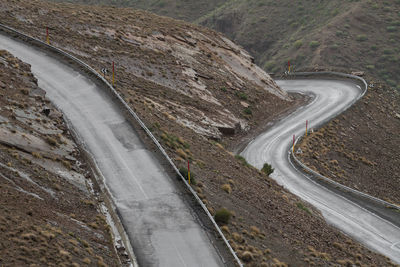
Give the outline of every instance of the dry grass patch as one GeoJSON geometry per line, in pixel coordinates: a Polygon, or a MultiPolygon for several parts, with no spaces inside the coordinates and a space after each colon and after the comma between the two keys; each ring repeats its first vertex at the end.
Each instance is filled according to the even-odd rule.
{"type": "Polygon", "coordinates": [[[226,193],[231,194],[232,190],[231,186],[229,185],[231,184],[223,184],[221,187],[221,189],[225,191],[226,193]]]}

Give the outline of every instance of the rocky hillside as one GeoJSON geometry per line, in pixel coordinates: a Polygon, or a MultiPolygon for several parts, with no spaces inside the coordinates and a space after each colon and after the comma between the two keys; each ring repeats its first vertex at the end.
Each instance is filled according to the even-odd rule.
{"type": "Polygon", "coordinates": [[[45,92],[37,86],[37,81],[30,71],[30,66],[15,58],[4,50],[0,50],[0,201],[0,266],[59,266],[64,264],[72,266],[85,266],[89,265],[106,266],[120,265],[111,238],[110,228],[103,214],[98,211],[100,203],[94,193],[90,178],[92,174],[81,158],[78,148],[72,139],[60,113],[51,104],[45,97],[45,92]]]}
{"type": "MultiPolygon", "coordinates": [[[[0,15],[1,21],[45,41],[45,27],[49,27],[51,43],[70,52],[96,68],[100,72],[103,67],[110,70],[112,61],[116,61],[116,89],[151,129],[184,174],[188,159],[191,163],[193,187],[212,214],[230,213],[230,218],[218,221],[239,257],[249,266],[270,266],[347,265],[358,264],[383,266],[392,264],[388,259],[371,251],[350,239],[327,224],[318,212],[287,191],[263,173],[248,165],[244,159],[234,155],[225,148],[233,144],[239,134],[252,133],[277,116],[299,104],[303,99],[285,95],[270,78],[252,63],[252,58],[242,49],[213,31],[170,19],[156,16],[146,12],[120,8],[81,6],[66,4],[52,4],[40,1],[30,2],[18,0],[0,4],[0,15]]],[[[112,80],[109,71],[105,78],[112,80]]]]}
{"type": "Polygon", "coordinates": [[[253,58],[244,50],[216,32],[170,19],[157,17],[144,12],[111,8],[73,8],[67,5],[51,6],[45,3],[41,5],[26,3],[25,8],[34,12],[28,13],[16,8],[22,3],[17,1],[15,6],[6,3],[0,4],[2,12],[2,21],[34,34],[38,38],[45,39],[46,27],[49,27],[51,43],[63,48],[95,66],[99,71],[103,68],[108,68],[107,78],[111,81],[111,67],[114,60],[116,71],[116,86],[127,102],[144,102],[152,112],[176,121],[181,125],[209,137],[219,139],[222,133],[233,133],[251,128],[257,119],[266,112],[274,113],[290,105],[290,99],[286,93],[276,86],[275,82],[253,62],[253,58]],[[102,14],[107,14],[106,20],[102,14]]]}
{"type": "Polygon", "coordinates": [[[216,8],[224,4],[228,0],[198,0],[196,1],[190,0],[130,0],[53,0],[56,2],[61,2],[78,3],[94,5],[110,5],[122,7],[132,7],[136,9],[146,10],[157,14],[175,18],[187,21],[192,21],[205,15],[211,12],[216,8]]]}

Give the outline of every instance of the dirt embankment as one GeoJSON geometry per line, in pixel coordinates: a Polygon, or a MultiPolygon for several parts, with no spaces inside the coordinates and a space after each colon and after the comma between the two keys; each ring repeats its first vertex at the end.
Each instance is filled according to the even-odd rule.
{"type": "Polygon", "coordinates": [[[304,152],[298,155],[302,161],[322,174],[342,184],[390,202],[400,205],[400,153],[399,149],[400,137],[400,93],[381,84],[372,83],[373,87],[369,88],[367,95],[342,115],[303,140],[299,147],[304,152]]]}
{"type": "Polygon", "coordinates": [[[45,26],[49,26],[53,44],[74,54],[100,71],[102,67],[109,66],[113,60],[117,62],[116,87],[124,98],[146,123],[163,145],[177,166],[184,168],[189,160],[196,183],[192,185],[213,215],[224,206],[231,212],[231,219],[222,228],[240,258],[249,266],[271,266],[344,265],[361,264],[375,266],[391,265],[387,259],[364,248],[325,223],[319,213],[288,192],[267,176],[250,166],[227,150],[236,139],[229,136],[236,133],[237,129],[250,132],[260,127],[260,122],[284,112],[292,105],[268,77],[252,64],[249,55],[213,31],[143,12],[126,9],[64,5],[55,5],[38,1],[33,4],[22,1],[11,1],[0,8],[0,16],[5,23],[45,40],[45,26]]]}
{"type": "Polygon", "coordinates": [[[82,161],[75,143],[72,140],[61,115],[44,96],[45,92],[37,86],[37,82],[30,71],[30,66],[22,62],[3,50],[0,54],[0,230],[0,266],[85,266],[89,265],[108,266],[118,266],[119,261],[114,249],[110,230],[103,215],[97,209],[99,202],[90,186],[91,173],[82,161]]]}

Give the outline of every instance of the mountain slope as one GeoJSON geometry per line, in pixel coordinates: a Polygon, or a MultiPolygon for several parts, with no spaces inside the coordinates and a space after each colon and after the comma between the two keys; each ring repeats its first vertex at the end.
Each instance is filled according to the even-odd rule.
{"type": "MultiPolygon", "coordinates": [[[[255,62],[269,72],[283,72],[289,59],[296,69],[324,68],[345,70],[352,69],[366,71],[395,88],[400,88],[399,63],[399,49],[397,45],[400,40],[400,3],[395,0],[382,1],[354,0],[316,1],[308,0],[295,2],[288,0],[277,1],[269,0],[263,1],[257,0],[201,1],[201,5],[208,8],[198,8],[193,15],[193,7],[197,1],[188,0],[162,1],[126,1],[122,3],[108,0],[102,0],[106,4],[127,5],[138,8],[150,10],[155,13],[198,23],[224,33],[227,37],[241,45],[255,57],[255,62]],[[179,9],[171,8],[178,5],[179,9]]],[[[87,2],[84,0],[69,0],[76,2],[87,2]]]]}
{"type": "Polygon", "coordinates": [[[199,0],[195,1],[189,0],[190,1],[162,0],[53,0],[59,2],[63,2],[102,5],[110,5],[122,7],[132,7],[156,13],[160,15],[171,17],[188,21],[192,21],[202,16],[211,12],[216,8],[223,4],[227,0],[199,0]]]}
{"type": "MultiPolygon", "coordinates": [[[[280,186],[265,174],[250,166],[241,157],[235,157],[227,148],[237,136],[235,118],[239,121],[239,127],[246,134],[299,104],[302,99],[283,94],[272,80],[252,63],[252,58],[244,51],[214,31],[144,12],[130,9],[54,4],[42,1],[29,2],[18,0],[0,4],[0,17],[2,22],[44,40],[46,26],[50,27],[50,43],[71,53],[100,71],[103,67],[111,70],[112,61],[116,61],[116,89],[149,127],[178,167],[185,173],[187,162],[191,161],[192,185],[213,216],[224,207],[232,214],[228,222],[220,221],[223,230],[238,255],[249,266],[289,266],[362,264],[382,266],[390,264],[386,258],[371,251],[350,239],[327,224],[320,213],[280,186]]],[[[112,80],[110,71],[105,78],[112,80]]]]}

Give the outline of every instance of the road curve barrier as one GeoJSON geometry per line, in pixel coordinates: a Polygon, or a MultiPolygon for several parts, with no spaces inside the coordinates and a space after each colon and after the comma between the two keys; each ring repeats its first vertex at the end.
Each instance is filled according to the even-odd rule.
{"type": "MultiPolygon", "coordinates": [[[[319,72],[302,72],[290,73],[287,75],[279,78],[286,79],[311,78],[330,78],[344,80],[353,80],[360,86],[361,94],[356,98],[343,110],[337,113],[336,113],[319,123],[316,127],[321,127],[334,118],[348,109],[359,100],[366,94],[368,89],[368,85],[366,81],[361,77],[349,74],[342,73],[336,72],[324,71],[319,72]]],[[[322,180],[345,192],[354,194],[356,196],[368,199],[373,202],[380,204],[387,208],[391,208],[393,209],[400,210],[400,206],[388,202],[355,189],[349,187],[339,183],[330,178],[324,176],[305,165],[296,155],[297,154],[291,151],[292,147],[290,147],[289,154],[289,160],[293,159],[295,164],[305,171],[322,180]]],[[[297,145],[298,141],[304,137],[304,133],[295,140],[294,147],[297,145]]]]}
{"type": "MultiPolygon", "coordinates": [[[[242,267],[243,265],[228,241],[210,213],[197,194],[181,174],[171,159],[167,154],[161,145],[144,123],[139,117],[128,105],[122,98],[112,85],[95,70],[86,63],[61,49],[46,43],[36,38],[32,37],[6,25],[0,23],[0,30],[10,35],[11,34],[25,42],[32,43],[40,47],[51,51],[67,59],[76,64],[80,67],[89,75],[101,82],[106,88],[123,110],[128,113],[128,114],[133,121],[129,119],[130,123],[135,122],[139,124],[141,128],[156,146],[159,151],[164,157],[185,185],[202,209],[230,252],[236,265],[242,267]]],[[[222,260],[226,265],[226,260],[220,255],[222,260]]],[[[220,253],[216,247],[217,252],[220,253]]]]}

